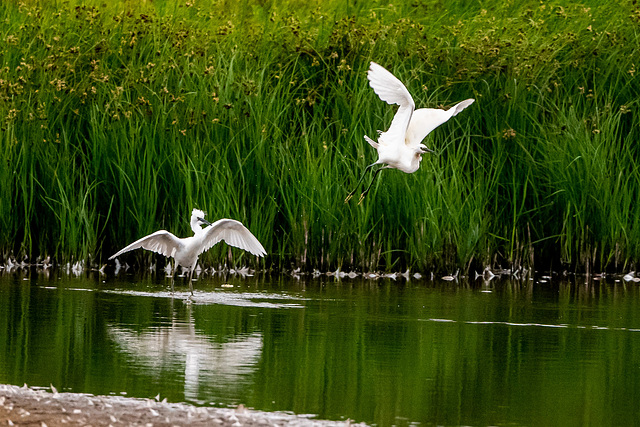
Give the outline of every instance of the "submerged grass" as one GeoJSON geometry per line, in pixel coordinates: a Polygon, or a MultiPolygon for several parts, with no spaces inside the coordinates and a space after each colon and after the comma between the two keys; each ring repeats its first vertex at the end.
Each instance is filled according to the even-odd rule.
{"type": "MultiPolygon", "coordinates": [[[[593,0],[571,5],[540,1],[479,3],[459,2],[308,2],[208,1],[100,2],[12,2],[0,4],[0,150],[0,249],[5,253],[103,260],[120,246],[162,227],[184,236],[189,231],[186,219],[194,206],[207,210],[209,218],[230,217],[243,221],[263,243],[270,256],[259,265],[270,268],[432,269],[445,271],[490,265],[569,268],[586,271],[631,268],[640,258],[640,193],[638,103],[640,88],[638,75],[640,8],[629,0],[614,8],[593,0]],[[478,102],[429,136],[426,143],[438,153],[425,156],[420,169],[411,176],[395,170],[383,171],[363,204],[342,202],[364,167],[377,157],[362,137],[387,128],[395,111],[369,89],[365,74],[371,59],[383,65],[404,81],[419,106],[447,106],[471,96],[478,102]]],[[[256,263],[251,257],[220,244],[202,258],[204,262],[256,263]]]]}

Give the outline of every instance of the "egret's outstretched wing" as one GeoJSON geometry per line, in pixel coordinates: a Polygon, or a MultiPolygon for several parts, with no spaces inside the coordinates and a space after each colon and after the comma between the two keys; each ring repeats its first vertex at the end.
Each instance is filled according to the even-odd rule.
{"type": "Polygon", "coordinates": [[[395,115],[389,129],[380,136],[379,143],[386,144],[404,142],[407,128],[411,120],[412,115],[415,108],[415,104],[409,92],[401,81],[384,68],[375,62],[371,62],[368,74],[369,84],[380,99],[390,104],[396,104],[400,106],[395,115]]]}
{"type": "Polygon", "coordinates": [[[449,110],[447,111],[453,110],[452,117],[456,115],[463,110],[472,104],[476,100],[472,98],[470,98],[460,102],[454,106],[449,110]]]}
{"type": "Polygon", "coordinates": [[[474,102],[474,99],[468,99],[459,103],[447,110],[437,109],[429,109],[427,108],[415,110],[412,118],[406,133],[406,141],[408,145],[418,145],[429,133],[442,124],[446,122],[452,117],[456,115],[474,102]]]}
{"type": "Polygon", "coordinates": [[[237,247],[258,256],[262,256],[266,255],[266,251],[258,240],[241,222],[231,219],[220,219],[209,226],[203,229],[201,253],[209,249],[222,240],[232,246],[237,247]]]}
{"type": "Polygon", "coordinates": [[[175,235],[165,230],[160,230],[136,241],[119,251],[108,259],[113,259],[121,254],[135,249],[142,248],[161,254],[168,257],[173,257],[177,250],[181,247],[182,243],[175,235]]]}
{"type": "Polygon", "coordinates": [[[390,72],[375,62],[371,62],[368,72],[368,78],[371,86],[380,99],[390,104],[396,104],[402,106],[414,106],[413,100],[410,94],[402,82],[390,72]]]}

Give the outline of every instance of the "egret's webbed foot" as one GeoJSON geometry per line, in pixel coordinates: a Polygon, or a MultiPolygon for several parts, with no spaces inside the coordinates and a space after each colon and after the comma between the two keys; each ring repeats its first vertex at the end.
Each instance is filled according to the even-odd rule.
{"type": "Polygon", "coordinates": [[[344,201],[344,203],[348,203],[349,201],[353,196],[357,188],[358,187],[348,194],[344,201]]]}

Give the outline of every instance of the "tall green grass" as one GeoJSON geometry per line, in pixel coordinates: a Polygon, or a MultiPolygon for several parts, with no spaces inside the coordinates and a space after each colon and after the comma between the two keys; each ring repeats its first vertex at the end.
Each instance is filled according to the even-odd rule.
{"type": "Polygon", "coordinates": [[[244,263],[269,268],[456,270],[494,265],[585,270],[625,269],[634,266],[640,255],[640,185],[638,135],[640,9],[630,1],[615,8],[590,1],[569,6],[552,2],[488,3],[450,2],[307,2],[209,1],[87,2],[4,2],[0,7],[0,137],[3,160],[0,164],[0,246],[3,254],[105,260],[113,251],[141,236],[163,227],[184,236],[189,233],[187,218],[193,206],[206,210],[209,218],[232,217],[244,222],[263,243],[270,255],[261,264],[241,252],[219,245],[203,257],[204,263],[244,263]],[[425,141],[437,154],[424,156],[421,168],[411,176],[395,170],[383,170],[363,204],[342,202],[364,167],[378,157],[362,137],[387,128],[395,112],[369,89],[365,70],[373,59],[404,81],[419,107],[449,106],[470,96],[478,102],[431,134],[425,141]]]}

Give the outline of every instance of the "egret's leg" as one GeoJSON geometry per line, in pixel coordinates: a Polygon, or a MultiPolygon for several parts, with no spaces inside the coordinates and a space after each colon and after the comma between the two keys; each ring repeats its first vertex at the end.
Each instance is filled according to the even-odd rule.
{"type": "Polygon", "coordinates": [[[372,186],[377,176],[381,170],[385,168],[384,166],[375,171],[372,179],[369,185],[365,191],[361,194],[358,204],[362,203],[362,202],[372,186]]]}
{"type": "Polygon", "coordinates": [[[192,296],[193,296],[193,292],[192,277],[193,271],[195,268],[195,263],[190,270],[189,281],[189,288],[192,296]]]}
{"type": "MultiPolygon", "coordinates": [[[[171,271],[171,293],[174,293],[175,289],[174,288],[173,282],[175,281],[176,271],[177,270],[173,269],[171,271]]],[[[173,263],[174,268],[175,267],[175,263],[173,263]]],[[[171,260],[168,261],[171,262],[171,260]]]]}
{"type": "Polygon", "coordinates": [[[360,184],[363,180],[368,170],[373,167],[376,163],[373,163],[373,164],[366,166],[360,178],[353,191],[349,193],[347,197],[345,199],[345,203],[348,203],[349,201],[353,196],[357,190],[360,184]]]}

